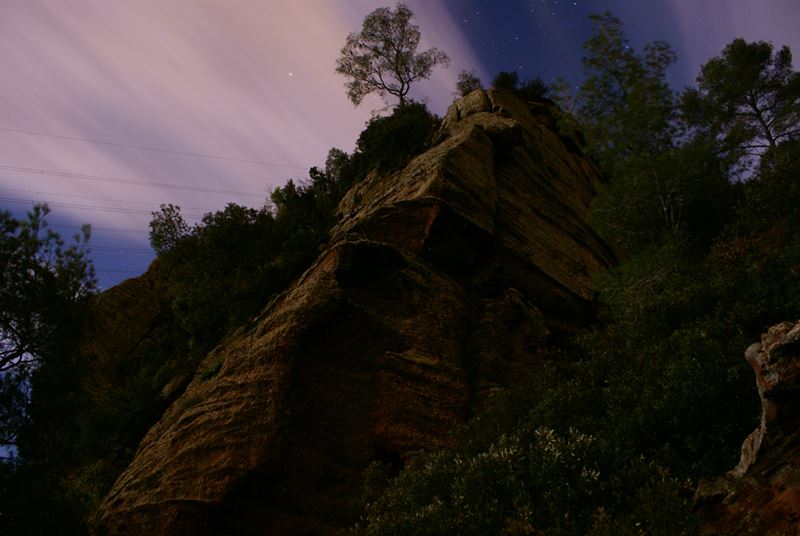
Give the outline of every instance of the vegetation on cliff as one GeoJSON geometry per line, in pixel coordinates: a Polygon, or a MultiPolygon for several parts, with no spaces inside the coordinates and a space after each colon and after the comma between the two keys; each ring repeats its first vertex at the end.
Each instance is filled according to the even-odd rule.
{"type": "MultiPolygon", "coordinates": [[[[800,306],[800,225],[795,214],[800,202],[800,144],[797,140],[800,76],[792,70],[788,48],[774,54],[771,45],[736,40],[702,69],[696,88],[677,95],[666,83],[666,70],[676,58],[666,43],[652,43],[639,55],[628,45],[619,20],[608,14],[595,17],[595,32],[585,46],[585,80],[576,95],[560,97],[582,124],[593,156],[609,176],[595,203],[591,220],[595,228],[625,259],[612,273],[597,274],[596,283],[603,309],[602,322],[549,352],[545,362],[453,433],[450,447],[418,455],[406,470],[376,464],[369,470],[362,521],[351,531],[358,534],[535,534],[670,534],[695,530],[689,502],[696,479],[733,468],[742,439],[754,428],[759,406],[750,371],[740,354],[768,325],[796,316],[800,306]]],[[[374,170],[386,175],[429,147],[439,121],[420,104],[406,102],[389,116],[370,120],[351,155],[333,148],[323,169],[312,168],[309,183],[288,182],[259,210],[232,204],[189,228],[177,207],[163,206],[151,223],[151,242],[158,251],[156,291],[167,304],[155,341],[138,362],[112,365],[89,361],[92,349],[78,348],[50,336],[31,339],[48,347],[25,355],[49,356],[24,381],[33,381],[35,397],[5,397],[3,408],[19,432],[20,460],[0,466],[1,527],[34,533],[80,532],[87,516],[134,453],[136,445],[210,349],[257,314],[313,261],[335,222],[335,208],[347,190],[374,170]],[[97,369],[109,373],[102,387],[86,383],[97,369]]],[[[531,100],[548,91],[538,79],[524,84],[507,73],[494,83],[531,100]]],[[[60,317],[81,300],[73,300],[38,325],[76,332],[81,329],[60,317]]],[[[79,279],[87,285],[69,299],[86,296],[92,277],[84,270],[79,279]]],[[[475,76],[465,73],[459,91],[475,88],[475,76]]],[[[209,379],[222,367],[219,361],[199,376],[209,379]]],[[[4,216],[7,235],[20,226],[4,216]]],[[[4,277],[30,272],[4,269],[4,277]]],[[[70,262],[84,261],[76,249],[70,262]]]]}
{"type": "Polygon", "coordinates": [[[74,364],[69,356],[78,342],[82,319],[89,298],[95,286],[94,270],[88,259],[87,244],[90,232],[86,226],[74,238],[74,243],[68,246],[60,235],[49,228],[46,218],[49,211],[47,205],[35,205],[25,219],[17,219],[7,212],[0,211],[0,337],[0,480],[0,532],[21,534],[29,530],[33,520],[27,515],[34,509],[47,508],[58,521],[50,526],[45,518],[37,526],[58,527],[71,532],[80,522],[74,514],[75,506],[60,493],[61,481],[50,476],[46,468],[48,460],[60,456],[58,443],[45,436],[33,439],[29,424],[43,411],[58,410],[54,405],[64,393],[61,381],[74,381],[74,364]],[[27,454],[23,465],[17,455],[21,451],[27,454]]]}
{"type": "Polygon", "coordinates": [[[608,13],[594,18],[595,32],[585,46],[586,77],[577,94],[564,99],[583,125],[591,150],[610,178],[594,204],[593,223],[607,241],[616,245],[625,260],[611,273],[596,275],[599,298],[606,306],[603,324],[588,331],[477,416],[464,429],[455,431],[451,448],[419,455],[402,474],[387,482],[380,466],[373,466],[367,484],[364,519],[352,532],[356,534],[534,534],[676,534],[696,531],[689,503],[697,479],[721,473],[735,466],[741,442],[757,423],[758,403],[751,372],[741,356],[745,347],[771,324],[796,316],[800,306],[798,222],[794,213],[800,201],[798,180],[800,145],[788,133],[780,145],[753,141],[770,139],[769,129],[759,129],[760,107],[768,102],[773,124],[783,132],[797,131],[796,109],[800,105],[799,74],[790,71],[788,48],[773,56],[770,44],[737,40],[704,67],[699,78],[700,88],[678,95],[666,83],[665,72],[676,56],[665,43],[651,43],[640,56],[629,46],[618,19],[608,13]],[[739,94],[733,80],[748,80],[747,88],[739,94]]]}
{"type": "Polygon", "coordinates": [[[346,84],[348,98],[357,107],[367,95],[375,93],[385,98],[387,94],[397,98],[401,108],[406,105],[408,93],[413,82],[428,78],[435,66],[449,64],[450,59],[443,51],[433,48],[417,53],[421,35],[417,26],[411,22],[414,13],[405,5],[399,2],[394,10],[386,7],[378,8],[365,17],[361,32],[349,34],[336,65],[336,72],[349,78],[346,84]]]}
{"type": "Polygon", "coordinates": [[[3,274],[9,279],[30,274],[17,285],[5,285],[5,315],[10,319],[16,310],[29,316],[26,325],[39,331],[25,334],[24,343],[35,347],[3,345],[6,350],[36,357],[38,366],[26,363],[24,380],[17,381],[18,375],[3,374],[3,432],[11,435],[19,456],[0,467],[0,525],[11,532],[39,534],[81,533],[92,510],[133,456],[139,441],[194,373],[200,361],[226,334],[246,323],[315,259],[335,220],[335,207],[350,187],[374,170],[389,173],[429,147],[439,122],[422,104],[410,103],[387,116],[372,118],[359,137],[353,155],[332,148],[323,169],[311,168],[307,184],[290,181],[272,192],[270,200],[258,210],[230,203],[224,210],[207,214],[198,225],[188,227],[177,206],[164,205],[151,222],[151,243],[160,256],[142,282],[129,281],[91,301],[88,319],[64,300],[78,300],[82,306],[91,295],[93,274],[85,254],[85,239],[77,247],[60,249],[62,241],[52,233],[39,237],[34,232],[46,233],[43,209],[31,215],[31,223],[17,222],[4,213],[3,274]],[[137,359],[108,363],[109,351],[129,343],[137,359]],[[104,331],[137,325],[141,315],[145,334],[104,331]],[[134,310],[128,313],[108,308],[121,300],[134,310]],[[18,386],[29,387],[33,381],[36,395],[32,398],[18,386]],[[37,515],[44,504],[53,513],[47,517],[37,515]],[[124,313],[132,317],[115,325],[113,320],[124,313]],[[37,269],[30,273],[22,261],[37,269]],[[37,263],[40,257],[52,264],[37,263]]]}
{"type": "Polygon", "coordinates": [[[388,173],[401,167],[412,157],[429,147],[439,120],[421,104],[411,103],[395,109],[390,116],[372,118],[358,139],[354,153],[349,155],[338,149],[330,150],[324,169],[311,168],[309,182],[298,184],[291,180],[273,191],[267,204],[258,210],[230,204],[224,210],[204,216],[201,223],[189,229],[176,206],[163,206],[151,222],[151,241],[160,254],[160,260],[174,294],[173,309],[180,324],[186,331],[197,356],[204,356],[226,332],[241,325],[257,314],[270,299],[280,292],[315,259],[335,220],[335,207],[348,189],[370,172],[388,173]]]}

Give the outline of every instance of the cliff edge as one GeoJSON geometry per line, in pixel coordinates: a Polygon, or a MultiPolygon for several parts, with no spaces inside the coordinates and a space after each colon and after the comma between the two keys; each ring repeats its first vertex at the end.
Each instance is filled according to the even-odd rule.
{"type": "Polygon", "coordinates": [[[355,521],[363,470],[376,459],[402,467],[415,450],[446,444],[448,430],[465,419],[497,389],[512,383],[521,370],[530,370],[559,337],[593,321],[596,311],[590,275],[614,264],[614,255],[585,222],[600,177],[597,168],[582,154],[577,136],[559,131],[559,113],[548,103],[525,103],[497,91],[477,91],[453,104],[443,122],[440,143],[388,177],[371,174],[342,199],[330,241],[310,268],[256,318],[230,336],[207,356],[191,383],[143,438],[135,456],[103,501],[95,520],[95,534],[325,534],[355,521]]]}

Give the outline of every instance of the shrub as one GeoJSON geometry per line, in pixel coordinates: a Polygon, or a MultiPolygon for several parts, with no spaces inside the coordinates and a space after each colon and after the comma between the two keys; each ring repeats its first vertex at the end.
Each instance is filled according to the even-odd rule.
{"type": "MultiPolygon", "coordinates": [[[[686,499],[681,496],[682,484],[657,465],[637,459],[604,465],[612,456],[609,448],[593,437],[571,428],[562,433],[537,425],[537,418],[532,414],[511,433],[501,435],[488,445],[480,447],[469,441],[453,448],[424,455],[367,502],[365,518],[348,533],[357,535],[446,534],[641,534],[672,534],[691,527],[694,521],[688,511],[686,499]]],[[[381,486],[379,482],[367,482],[370,487],[381,486]]],[[[381,474],[373,468],[371,474],[381,474]]]]}
{"type": "Polygon", "coordinates": [[[463,97],[476,90],[481,89],[482,85],[481,81],[477,74],[474,70],[466,71],[468,70],[461,70],[458,75],[458,78],[456,86],[456,94],[463,97]]]}
{"type": "Polygon", "coordinates": [[[539,77],[528,80],[520,84],[519,74],[515,71],[502,71],[497,74],[492,83],[493,88],[506,91],[512,93],[522,100],[538,100],[544,98],[549,93],[550,89],[546,83],[539,77]]]}
{"type": "Polygon", "coordinates": [[[401,168],[412,158],[430,147],[433,134],[440,124],[439,119],[428,111],[426,106],[421,103],[412,102],[407,105],[395,108],[390,116],[372,118],[357,140],[355,153],[352,158],[351,182],[357,182],[373,169],[386,173],[401,168]]]}

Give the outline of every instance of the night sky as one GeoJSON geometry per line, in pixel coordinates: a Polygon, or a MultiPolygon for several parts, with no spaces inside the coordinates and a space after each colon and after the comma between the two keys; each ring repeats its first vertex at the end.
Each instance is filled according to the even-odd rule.
{"type": "MultiPolygon", "coordinates": [[[[190,223],[230,202],[260,207],[271,188],[291,178],[302,180],[311,165],[322,165],[330,147],[351,151],[358,133],[381,102],[372,98],[355,110],[346,98],[342,78],[334,73],[335,61],[348,33],[358,30],[366,13],[392,3],[372,0],[148,0],[142,2],[3,0],[0,22],[0,96],[0,207],[21,216],[33,201],[48,201],[52,209],[50,220],[62,234],[71,235],[84,221],[93,225],[92,252],[102,288],[143,272],[154,257],[147,240],[147,222],[160,203],[179,204],[190,223]]],[[[797,69],[800,50],[800,1],[784,0],[408,0],[423,35],[422,47],[437,46],[452,56],[451,66],[413,88],[412,97],[426,101],[434,112],[443,114],[452,99],[456,77],[460,69],[475,69],[486,85],[499,70],[518,70],[522,79],[540,76],[548,82],[562,76],[576,83],[580,76],[581,43],[589,36],[588,14],[610,10],[621,19],[634,49],[653,39],[670,42],[679,59],[668,75],[676,89],[692,84],[700,66],[737,36],[792,47],[797,69]]]]}

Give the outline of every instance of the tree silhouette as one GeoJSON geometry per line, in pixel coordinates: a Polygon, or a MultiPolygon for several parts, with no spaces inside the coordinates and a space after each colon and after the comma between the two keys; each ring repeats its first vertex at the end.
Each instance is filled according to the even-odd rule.
{"type": "Polygon", "coordinates": [[[720,56],[713,58],[703,66],[697,79],[698,89],[690,89],[683,95],[683,109],[690,124],[721,142],[723,151],[734,153],[735,158],[747,155],[760,155],[769,149],[774,149],[782,142],[800,137],[800,73],[793,70],[791,50],[786,46],[773,54],[773,45],[764,41],[751,43],[739,38],[727,45],[720,56]]]}
{"type": "Polygon", "coordinates": [[[50,229],[46,220],[49,210],[46,204],[37,204],[27,215],[27,220],[16,219],[9,212],[0,211],[0,334],[0,446],[16,445],[17,432],[27,419],[31,379],[39,367],[66,354],[66,341],[72,337],[80,307],[93,292],[96,285],[94,269],[88,257],[89,226],[84,226],[80,234],[75,236],[75,244],[67,247],[59,234],[50,229]]]}
{"type": "Polygon", "coordinates": [[[478,89],[481,89],[482,85],[481,81],[477,74],[474,70],[461,70],[458,75],[458,78],[456,86],[456,91],[458,95],[465,96],[478,89]]]}
{"type": "Polygon", "coordinates": [[[336,65],[336,71],[350,79],[346,84],[348,98],[357,106],[361,103],[364,97],[374,92],[385,98],[387,94],[397,97],[402,108],[406,103],[406,97],[413,81],[429,78],[434,65],[449,65],[449,57],[442,51],[432,48],[418,54],[416,50],[420,40],[419,28],[411,22],[413,12],[403,4],[398,4],[394,10],[385,7],[374,10],[364,19],[361,32],[349,34],[336,65]]]}

